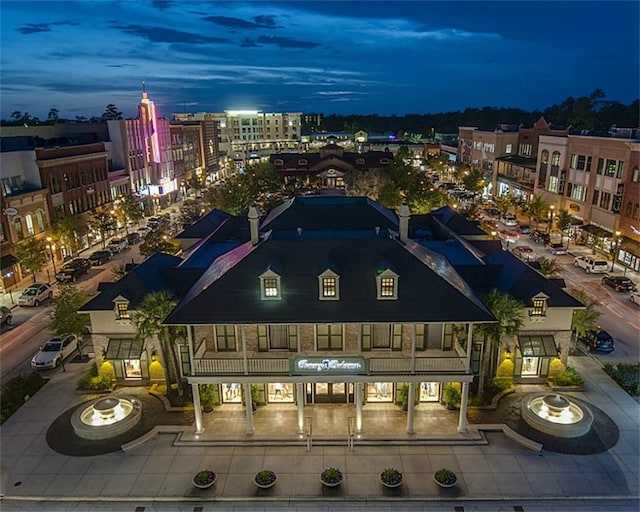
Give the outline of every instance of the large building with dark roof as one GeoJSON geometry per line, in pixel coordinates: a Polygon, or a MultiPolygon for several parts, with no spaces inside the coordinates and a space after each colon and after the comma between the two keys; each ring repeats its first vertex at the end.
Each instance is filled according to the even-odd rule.
{"type": "MultiPolygon", "coordinates": [[[[157,340],[136,341],[131,315],[147,294],[164,289],[175,297],[178,303],[164,321],[165,326],[183,327],[187,336],[175,346],[182,377],[191,384],[196,408],[196,431],[202,432],[203,423],[198,404],[199,383],[215,385],[223,414],[226,406],[256,400],[297,410],[298,425],[287,426],[293,435],[303,431],[305,406],[333,402],[352,404],[357,431],[364,430],[362,408],[364,403],[400,403],[403,389],[409,389],[407,432],[413,432],[416,407],[441,400],[444,386],[452,382],[461,389],[459,431],[466,431],[467,394],[476,374],[484,345],[476,327],[497,321],[482,299],[494,288],[522,302],[524,327],[516,337],[504,337],[494,356],[499,373],[509,367],[513,378],[535,382],[548,378],[552,361],[565,359],[571,348],[570,328],[573,311],[583,306],[557,285],[501,248],[499,242],[481,239],[473,226],[447,207],[413,218],[405,205],[396,213],[365,197],[321,196],[293,198],[260,219],[257,208],[251,208],[247,220],[214,210],[191,229],[190,246],[181,257],[156,254],[107,287],[80,310],[90,315],[95,353],[102,356],[100,364],[113,365],[118,381],[152,381],[163,377],[157,373],[160,352],[157,340]]],[[[252,413],[247,410],[247,433],[254,432],[252,413]]]]}

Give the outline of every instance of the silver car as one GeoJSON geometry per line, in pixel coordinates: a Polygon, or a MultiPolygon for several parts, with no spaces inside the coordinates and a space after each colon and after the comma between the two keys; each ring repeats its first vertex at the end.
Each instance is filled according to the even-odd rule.
{"type": "Polygon", "coordinates": [[[18,306],[39,306],[44,300],[53,298],[53,290],[49,284],[45,283],[36,283],[27,287],[18,298],[18,306]]]}
{"type": "Polygon", "coordinates": [[[37,370],[54,368],[58,366],[70,355],[78,348],[78,342],[74,336],[69,335],[64,337],[55,337],[46,342],[33,357],[31,361],[31,367],[37,370]]]}

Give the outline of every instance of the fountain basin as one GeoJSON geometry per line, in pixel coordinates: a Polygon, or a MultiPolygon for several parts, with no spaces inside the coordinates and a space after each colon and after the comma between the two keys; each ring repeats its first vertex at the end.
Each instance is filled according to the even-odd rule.
{"type": "Polygon", "coordinates": [[[590,431],[593,421],[593,413],[585,404],[580,405],[565,396],[551,393],[534,393],[523,400],[521,407],[521,416],[528,425],[541,432],[558,437],[570,438],[581,437],[590,431]]]}
{"type": "Polygon", "coordinates": [[[130,430],[140,421],[142,414],[142,405],[140,401],[134,398],[114,397],[103,397],[91,402],[88,406],[78,408],[71,417],[71,423],[75,433],[80,437],[90,440],[99,440],[114,437],[130,430]]]}

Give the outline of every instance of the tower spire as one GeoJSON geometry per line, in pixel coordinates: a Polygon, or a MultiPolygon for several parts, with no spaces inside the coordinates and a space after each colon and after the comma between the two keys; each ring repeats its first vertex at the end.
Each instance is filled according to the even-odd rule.
{"type": "Polygon", "coordinates": [[[146,85],[144,81],[142,81],[142,96],[143,100],[147,99],[148,98],[146,89],[146,85]]]}

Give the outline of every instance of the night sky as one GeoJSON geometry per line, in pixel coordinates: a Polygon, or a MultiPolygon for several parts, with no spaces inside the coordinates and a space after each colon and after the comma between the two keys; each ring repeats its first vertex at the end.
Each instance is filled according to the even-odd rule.
{"type": "Polygon", "coordinates": [[[228,109],[261,109],[267,112],[317,112],[343,114],[381,114],[434,113],[484,106],[541,109],[570,97],[586,96],[596,88],[604,90],[608,99],[628,104],[639,96],[639,1],[476,2],[322,1],[311,2],[129,1],[1,1],[1,117],[6,119],[16,110],[46,119],[50,108],[57,108],[62,118],[101,116],[107,104],[113,102],[126,117],[135,117],[143,80],[161,115],[169,117],[176,112],[218,112],[228,109]]]}

